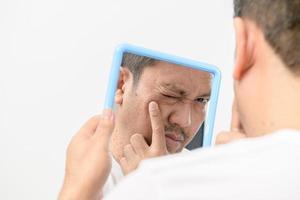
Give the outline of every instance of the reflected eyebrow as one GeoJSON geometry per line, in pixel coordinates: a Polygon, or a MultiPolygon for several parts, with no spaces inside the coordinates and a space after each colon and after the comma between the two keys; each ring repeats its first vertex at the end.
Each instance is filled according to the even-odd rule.
{"type": "MultiPolygon", "coordinates": [[[[183,96],[187,96],[188,94],[184,89],[179,86],[178,86],[174,84],[165,83],[163,84],[162,85],[162,86],[164,90],[168,90],[179,95],[183,96]]],[[[203,92],[202,94],[196,95],[199,97],[210,97],[211,95],[211,91],[207,91],[209,92],[203,92]]]]}
{"type": "Polygon", "coordinates": [[[205,93],[197,96],[201,97],[210,97],[211,95],[211,91],[207,92],[209,93],[205,93]]]}
{"type": "Polygon", "coordinates": [[[178,94],[182,96],[186,96],[187,94],[187,92],[183,89],[173,84],[165,83],[161,85],[163,86],[162,87],[165,89],[178,94]]]}

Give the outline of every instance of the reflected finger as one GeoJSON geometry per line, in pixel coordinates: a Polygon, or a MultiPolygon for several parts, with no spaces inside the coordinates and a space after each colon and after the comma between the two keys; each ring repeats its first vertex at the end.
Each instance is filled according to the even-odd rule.
{"type": "Polygon", "coordinates": [[[129,144],[125,146],[123,152],[125,159],[126,157],[127,162],[135,162],[137,159],[137,155],[133,148],[131,144],[129,144]]]}
{"type": "Polygon", "coordinates": [[[133,136],[132,134],[130,141],[134,150],[139,156],[143,158],[148,150],[149,150],[149,147],[144,138],[141,134],[134,134],[133,136]]]}

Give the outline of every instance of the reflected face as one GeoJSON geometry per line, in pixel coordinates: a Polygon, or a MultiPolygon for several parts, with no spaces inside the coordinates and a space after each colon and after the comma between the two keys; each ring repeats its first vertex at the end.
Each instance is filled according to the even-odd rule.
{"type": "Polygon", "coordinates": [[[156,101],[161,111],[166,138],[166,145],[169,152],[172,153],[180,152],[192,139],[202,124],[205,118],[207,103],[210,97],[212,76],[207,72],[192,69],[165,62],[159,62],[152,66],[146,67],[137,82],[133,83],[132,73],[124,85],[123,90],[122,103],[118,104],[117,121],[118,130],[124,134],[124,142],[128,142],[131,135],[138,133],[143,135],[149,145],[151,144],[152,130],[148,110],[148,104],[152,101],[156,101]]]}

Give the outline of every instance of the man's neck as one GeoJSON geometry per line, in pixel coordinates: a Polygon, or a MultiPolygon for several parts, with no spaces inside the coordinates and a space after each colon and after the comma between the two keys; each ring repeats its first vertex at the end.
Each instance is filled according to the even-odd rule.
{"type": "Polygon", "coordinates": [[[287,128],[292,129],[300,130],[300,75],[296,76],[293,72],[289,71],[288,67],[282,63],[280,67],[275,66],[275,64],[269,63],[265,75],[267,87],[266,95],[263,97],[267,99],[267,119],[269,119],[270,125],[270,130],[267,132],[274,132],[274,131],[287,128]]]}

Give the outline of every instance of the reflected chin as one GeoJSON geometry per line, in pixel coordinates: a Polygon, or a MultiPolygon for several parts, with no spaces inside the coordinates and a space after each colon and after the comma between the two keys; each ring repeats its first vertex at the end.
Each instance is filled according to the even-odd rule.
{"type": "Polygon", "coordinates": [[[183,145],[181,141],[177,141],[172,139],[168,137],[166,137],[166,144],[168,152],[172,154],[175,153],[181,152],[183,148],[183,145]]]}

